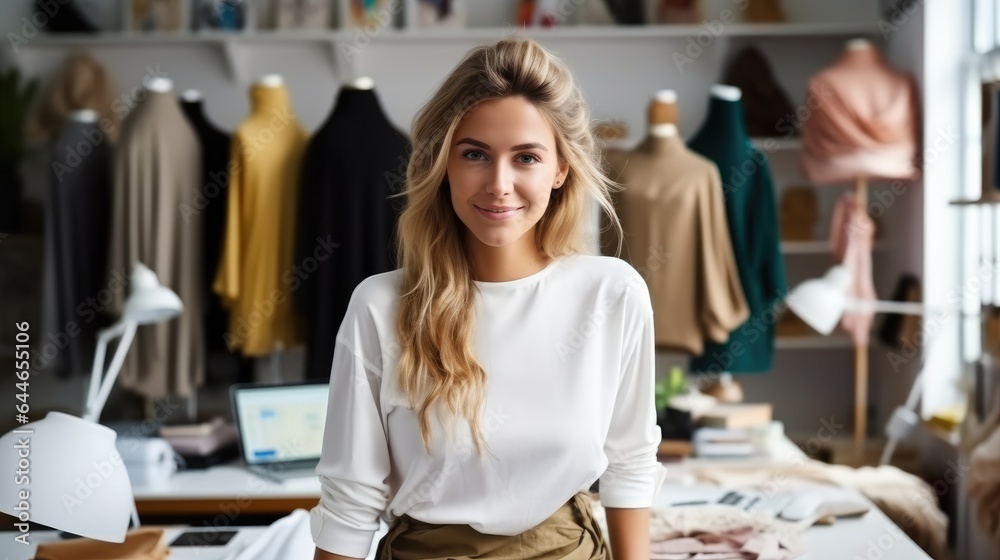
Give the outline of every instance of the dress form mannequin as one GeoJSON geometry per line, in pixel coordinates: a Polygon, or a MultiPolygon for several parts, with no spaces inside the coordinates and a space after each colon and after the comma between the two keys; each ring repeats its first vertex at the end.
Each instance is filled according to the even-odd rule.
{"type": "Polygon", "coordinates": [[[361,76],[347,83],[346,86],[352,89],[361,90],[370,90],[374,89],[375,85],[374,81],[371,77],[365,76],[361,76]]]}
{"type": "MultiPolygon", "coordinates": [[[[719,171],[713,163],[689,150],[678,133],[676,93],[670,89],[657,92],[648,107],[648,134],[633,151],[608,150],[606,156],[612,171],[611,176],[627,188],[613,195],[624,235],[621,257],[641,272],[647,284],[654,309],[655,343],[659,349],[695,354],[701,353],[706,339],[724,341],[729,332],[748,318],[748,309],[742,292],[726,225],[725,209],[719,171]],[[671,266],[663,266],[668,254],[671,266]]],[[[607,255],[616,255],[618,244],[610,235],[611,228],[602,228],[602,251],[607,255]]]]}
{"type": "Polygon", "coordinates": [[[719,84],[715,84],[710,87],[710,93],[713,97],[727,101],[735,102],[740,100],[742,97],[742,91],[737,87],[729,85],[719,84]]]}
{"type": "Polygon", "coordinates": [[[742,91],[736,87],[719,84],[711,86],[707,114],[704,122],[688,143],[689,148],[715,163],[721,175],[725,200],[726,219],[742,288],[750,310],[749,319],[730,332],[728,339],[722,344],[706,340],[705,351],[691,361],[691,372],[763,373],[770,370],[773,357],[774,323],[763,318],[786,290],[774,185],[765,155],[753,147],[747,132],[742,103],[742,91]]]}
{"type": "Polygon", "coordinates": [[[824,184],[853,182],[859,176],[886,179],[914,179],[918,174],[919,102],[916,85],[912,77],[889,66],[878,49],[868,39],[852,39],[846,43],[842,54],[834,63],[810,78],[807,105],[815,108],[811,117],[802,123],[802,164],[806,177],[815,183],[824,184]]]}
{"type": "Polygon", "coordinates": [[[319,239],[329,239],[342,244],[328,258],[324,258],[295,291],[293,298],[305,319],[307,339],[305,373],[306,378],[329,378],[333,363],[328,341],[336,338],[339,327],[346,316],[352,292],[366,277],[395,269],[395,256],[392,250],[395,225],[401,205],[393,195],[398,190],[399,164],[408,160],[410,148],[406,135],[395,127],[384,111],[372,79],[365,77],[346,82],[337,92],[332,111],[311,136],[299,172],[299,207],[295,221],[297,230],[297,252],[293,262],[312,259],[319,239]]]}
{"type": "MultiPolygon", "coordinates": [[[[831,228],[831,240],[846,248],[839,253],[852,277],[850,296],[860,299],[873,299],[875,295],[871,275],[871,250],[874,228],[867,213],[868,183],[869,179],[915,179],[918,175],[919,102],[915,82],[911,77],[889,66],[877,48],[868,39],[852,39],[845,44],[844,52],[837,61],[810,79],[808,105],[817,108],[802,127],[802,166],[806,176],[815,183],[854,183],[854,194],[843,197],[838,205],[839,227],[831,228]]],[[[840,325],[851,334],[855,344],[855,406],[854,429],[855,459],[861,462],[867,428],[868,387],[868,331],[871,321],[870,313],[846,313],[840,325]]]]}
{"type": "Polygon", "coordinates": [[[166,93],[172,91],[173,87],[173,82],[171,79],[162,77],[150,77],[145,80],[146,87],[151,91],[159,93],[166,93]]]}
{"type": "Polygon", "coordinates": [[[301,321],[292,305],[289,286],[280,280],[280,273],[293,265],[295,226],[294,216],[298,192],[298,175],[308,134],[297,118],[285,80],[278,74],[264,74],[249,88],[251,112],[236,129],[230,145],[230,165],[239,165],[238,172],[230,175],[227,189],[226,224],[220,264],[213,283],[213,291],[219,295],[229,313],[230,333],[242,333],[230,338],[230,349],[237,349],[246,357],[269,357],[274,381],[281,380],[281,352],[301,345],[303,334],[301,321]],[[274,309],[261,320],[248,323],[250,317],[260,315],[254,309],[260,293],[273,294],[274,309]],[[270,136],[265,149],[257,150],[248,147],[256,144],[262,133],[270,136]],[[271,123],[276,114],[288,115],[285,127],[274,127],[271,123]]]}
{"type": "Polygon", "coordinates": [[[279,87],[285,84],[283,78],[280,74],[265,74],[257,81],[257,85],[268,87],[279,87]]]}
{"type": "Polygon", "coordinates": [[[72,112],[69,117],[73,121],[81,123],[93,123],[97,121],[98,115],[93,109],[81,109],[72,112]]]}
{"type": "Polygon", "coordinates": [[[648,110],[649,131],[651,135],[662,137],[677,136],[677,98],[675,90],[659,90],[650,103],[648,110]]]}

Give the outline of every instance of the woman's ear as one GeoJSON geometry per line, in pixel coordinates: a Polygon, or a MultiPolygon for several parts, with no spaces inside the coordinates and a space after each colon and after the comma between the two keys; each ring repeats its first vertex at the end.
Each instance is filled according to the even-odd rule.
{"type": "Polygon", "coordinates": [[[569,170],[567,162],[561,162],[556,175],[553,188],[561,188],[565,183],[567,175],[569,170]]]}

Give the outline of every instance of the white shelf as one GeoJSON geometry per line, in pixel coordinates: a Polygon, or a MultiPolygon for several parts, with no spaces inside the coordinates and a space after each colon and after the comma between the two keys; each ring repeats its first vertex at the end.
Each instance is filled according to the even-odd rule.
{"type": "MultiPolygon", "coordinates": [[[[554,28],[520,28],[509,26],[454,29],[414,30],[388,29],[365,37],[374,41],[430,42],[456,40],[496,40],[514,35],[546,40],[680,38],[695,36],[707,29],[702,25],[638,25],[634,26],[570,26],[554,28]]],[[[300,31],[210,32],[153,33],[109,32],[93,34],[63,34],[39,35],[19,48],[73,45],[126,45],[192,43],[265,43],[272,42],[353,41],[356,34],[354,30],[334,29],[327,31],[300,31]]],[[[839,38],[877,34],[877,28],[867,23],[792,23],[788,24],[732,24],[724,27],[720,36],[731,37],[814,38],[839,38]]]]}
{"type": "Polygon", "coordinates": [[[829,336],[813,335],[807,335],[803,336],[779,336],[775,338],[775,349],[782,350],[832,349],[853,348],[853,343],[848,336],[840,335],[829,336]]]}
{"type": "MultiPolygon", "coordinates": [[[[829,254],[833,252],[828,241],[782,241],[780,245],[780,249],[783,254],[796,255],[806,255],[829,254]]],[[[885,251],[887,247],[886,243],[882,241],[878,241],[873,246],[873,251],[885,251]]]]}
{"type": "Polygon", "coordinates": [[[802,147],[802,140],[796,137],[790,138],[776,137],[772,138],[764,137],[751,138],[752,145],[759,150],[766,152],[793,150],[800,150],[802,147]]]}

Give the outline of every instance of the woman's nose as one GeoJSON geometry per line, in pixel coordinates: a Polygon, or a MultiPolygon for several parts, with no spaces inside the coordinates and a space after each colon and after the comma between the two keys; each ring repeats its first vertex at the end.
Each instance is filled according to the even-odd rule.
{"type": "Polygon", "coordinates": [[[500,164],[496,164],[493,168],[486,185],[486,192],[494,196],[504,196],[510,193],[513,189],[513,173],[506,165],[500,164]]]}

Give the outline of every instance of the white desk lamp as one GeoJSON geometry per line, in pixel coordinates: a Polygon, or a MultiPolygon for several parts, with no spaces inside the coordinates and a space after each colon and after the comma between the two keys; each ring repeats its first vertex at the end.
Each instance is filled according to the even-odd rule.
{"type": "Polygon", "coordinates": [[[17,523],[33,522],[81,536],[116,543],[124,542],[130,516],[138,523],[130,480],[116,446],[116,433],[108,427],[60,412],[50,412],[41,420],[26,424],[0,437],[0,468],[13,477],[0,484],[0,511],[14,517],[17,523]]]}
{"type": "MultiPolygon", "coordinates": [[[[921,304],[914,303],[855,299],[846,295],[851,282],[850,273],[842,266],[838,265],[833,267],[821,278],[807,280],[793,288],[786,299],[789,308],[806,323],[822,335],[829,335],[846,311],[873,312],[883,312],[914,315],[923,315],[927,309],[921,304]]],[[[922,369],[914,382],[905,405],[897,407],[885,428],[888,441],[880,459],[880,465],[888,464],[899,441],[906,438],[919,422],[919,416],[915,411],[922,389],[922,369]]]]}
{"type": "Polygon", "coordinates": [[[163,322],[178,316],[183,310],[182,302],[174,292],[160,284],[154,272],[141,263],[136,263],[131,279],[131,293],[126,301],[121,319],[113,325],[99,331],[97,348],[93,365],[91,380],[85,406],[84,419],[97,422],[106,403],[133,339],[138,326],[163,322]],[[114,356],[105,374],[101,375],[109,342],[120,336],[122,338],[118,345],[114,356]]]}
{"type": "Polygon", "coordinates": [[[116,432],[97,423],[139,325],[163,322],[177,316],[184,308],[174,291],[160,285],[155,273],[141,263],[137,263],[131,277],[131,288],[121,320],[100,332],[83,419],[60,412],[50,412],[45,418],[9,432],[0,439],[0,469],[14,476],[13,483],[0,484],[0,510],[23,523],[31,521],[81,536],[111,542],[124,542],[130,515],[136,528],[139,524],[129,477],[116,445],[116,432]],[[106,374],[102,376],[107,344],[118,336],[122,337],[106,374]]]}
{"type": "Polygon", "coordinates": [[[923,304],[900,302],[853,299],[846,295],[851,282],[850,273],[843,266],[835,265],[823,277],[805,281],[793,288],[785,300],[793,312],[811,327],[821,334],[826,335],[830,334],[846,311],[869,312],[880,312],[917,315],[922,315],[925,311],[923,304]]]}

